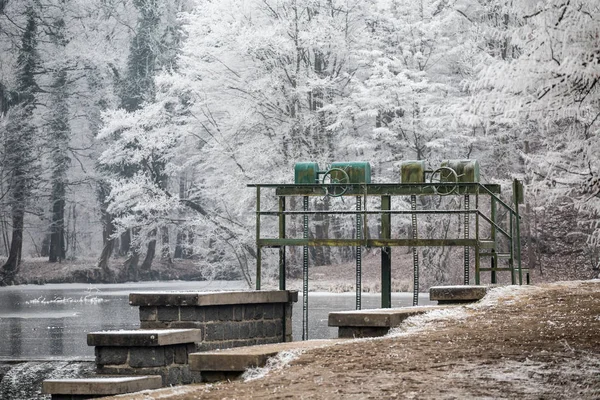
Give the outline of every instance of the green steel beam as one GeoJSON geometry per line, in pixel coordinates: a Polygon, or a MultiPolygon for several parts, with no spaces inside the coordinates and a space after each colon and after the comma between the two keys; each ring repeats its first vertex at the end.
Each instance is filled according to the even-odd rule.
{"type": "Polygon", "coordinates": [[[316,239],[290,238],[280,239],[276,238],[270,239],[263,238],[258,241],[260,247],[268,247],[277,248],[281,246],[354,246],[377,247],[400,246],[416,246],[421,247],[434,246],[474,246],[478,243],[476,239],[364,239],[360,240],[356,239],[316,239]]]}
{"type": "MultiPolygon", "coordinates": [[[[364,195],[371,196],[394,195],[437,195],[433,187],[429,182],[424,184],[331,184],[327,185],[315,184],[282,185],[272,184],[260,184],[247,185],[251,187],[258,186],[276,189],[276,195],[283,196],[324,196],[326,192],[325,187],[338,186],[348,187],[343,196],[351,196],[364,195]]],[[[495,194],[500,194],[500,185],[483,184],[475,183],[436,183],[435,187],[458,187],[452,194],[474,194],[478,192],[480,187],[485,188],[484,192],[495,194]]]]}
{"type": "MultiPolygon", "coordinates": [[[[369,211],[365,210],[361,211],[355,210],[325,210],[321,211],[313,210],[308,210],[306,211],[285,211],[284,215],[317,215],[321,214],[332,215],[347,215],[360,214],[364,215],[387,214],[412,215],[417,214],[436,214],[440,215],[463,214],[474,214],[478,213],[478,210],[413,210],[415,211],[407,210],[373,210],[369,211]]],[[[279,211],[262,211],[260,215],[269,216],[278,216],[282,213],[279,211]]]]}

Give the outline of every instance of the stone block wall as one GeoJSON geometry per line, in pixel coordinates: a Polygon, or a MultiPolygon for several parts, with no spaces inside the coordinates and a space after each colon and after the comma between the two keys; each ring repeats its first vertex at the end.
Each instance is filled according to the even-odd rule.
{"type": "Polygon", "coordinates": [[[130,305],[139,307],[140,330],[89,333],[88,344],[95,346],[97,373],[116,375],[161,375],[164,385],[174,385],[201,382],[201,374],[190,370],[188,360],[189,353],[244,346],[292,341],[292,304],[298,300],[298,293],[294,291],[253,291],[249,292],[168,292],[130,293],[130,305]],[[193,333],[180,332],[186,329],[194,329],[193,333]]]}
{"type": "Polygon", "coordinates": [[[188,355],[196,350],[196,346],[192,343],[161,346],[135,347],[124,346],[96,346],[95,349],[97,373],[103,375],[160,375],[163,379],[163,385],[176,385],[200,382],[200,375],[189,370],[188,355]]]}
{"type": "Polygon", "coordinates": [[[292,327],[291,323],[292,311],[292,302],[284,303],[269,303],[210,305],[203,306],[193,305],[161,306],[157,305],[139,307],[141,329],[172,329],[193,328],[202,330],[202,341],[197,343],[197,351],[203,351],[253,345],[292,341],[292,327]]]}

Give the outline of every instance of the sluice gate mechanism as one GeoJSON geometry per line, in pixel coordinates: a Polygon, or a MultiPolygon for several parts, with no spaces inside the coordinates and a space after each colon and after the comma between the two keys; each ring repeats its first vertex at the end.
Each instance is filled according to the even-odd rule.
{"type": "Polygon", "coordinates": [[[261,290],[262,252],[263,248],[277,248],[279,252],[279,290],[286,290],[286,247],[302,247],[303,339],[308,339],[308,289],[309,251],[311,247],[330,246],[352,246],[356,257],[356,310],[361,309],[362,278],[362,249],[367,248],[381,248],[381,308],[391,308],[392,247],[411,248],[413,263],[413,305],[418,305],[419,283],[419,247],[453,246],[463,248],[463,285],[470,285],[472,257],[474,255],[474,283],[479,286],[482,272],[490,272],[490,284],[498,283],[498,273],[508,273],[512,284],[529,283],[529,271],[521,265],[519,204],[523,204],[523,184],[515,179],[512,184],[512,201],[506,202],[500,198],[501,188],[499,184],[485,184],[480,182],[479,164],[477,160],[444,160],[438,168],[428,169],[424,160],[401,162],[400,183],[372,183],[371,178],[371,165],[367,162],[335,162],[322,171],[316,162],[302,162],[295,165],[294,184],[250,184],[256,191],[256,244],[257,248],[256,289],[261,290]],[[428,215],[438,218],[456,215],[461,224],[460,237],[426,238],[419,235],[418,220],[428,215]],[[330,237],[317,237],[310,232],[311,223],[335,216],[349,215],[353,217],[354,232],[350,238],[330,237]],[[420,209],[418,199],[422,196],[460,196],[459,209],[420,209]],[[408,234],[402,237],[393,234],[393,216],[404,216],[410,219],[408,234]],[[268,191],[276,196],[278,205],[277,210],[262,210],[261,197],[268,191]],[[261,226],[266,218],[277,218],[277,235],[262,234],[261,226]],[[335,208],[337,198],[342,202],[354,197],[356,205],[355,210],[335,208]],[[296,229],[292,235],[287,225],[290,218],[301,218],[301,233],[296,229]],[[399,209],[392,208],[392,198],[408,198],[410,206],[399,209]],[[310,197],[323,199],[324,207],[310,210],[310,197]],[[287,210],[291,197],[294,204],[302,204],[302,209],[287,210]],[[377,224],[378,229],[369,229],[369,222],[377,224]]]}

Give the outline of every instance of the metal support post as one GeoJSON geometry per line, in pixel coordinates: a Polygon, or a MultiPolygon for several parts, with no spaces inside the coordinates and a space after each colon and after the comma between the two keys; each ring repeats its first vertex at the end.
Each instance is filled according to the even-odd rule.
{"type": "Polygon", "coordinates": [[[511,271],[511,284],[516,286],[516,279],[514,262],[515,256],[515,239],[516,237],[514,227],[514,214],[511,212],[509,212],[509,222],[510,244],[510,259],[509,259],[511,271]]]}
{"type": "Polygon", "coordinates": [[[260,235],[260,215],[261,211],[260,207],[260,201],[261,195],[260,186],[255,187],[257,191],[256,210],[256,234],[257,248],[256,281],[256,290],[260,290],[261,288],[262,250],[261,246],[259,245],[260,235]]]}
{"type": "MultiPolygon", "coordinates": [[[[523,285],[523,277],[521,265],[521,255],[520,232],[520,225],[519,202],[519,196],[517,195],[517,191],[520,190],[522,191],[522,184],[516,179],[514,179],[513,184],[513,193],[515,209],[515,241],[516,239],[515,247],[517,263],[517,267],[519,276],[519,285],[523,285]]],[[[522,198],[522,192],[521,195],[522,198]]]]}
{"type": "MultiPolygon", "coordinates": [[[[361,309],[362,281],[362,248],[359,244],[356,248],[356,309],[359,310],[361,309]]],[[[360,196],[356,196],[356,237],[358,240],[362,239],[362,217],[360,213],[362,210],[362,200],[360,196]]]]}
{"type": "Polygon", "coordinates": [[[498,266],[497,250],[496,237],[496,226],[493,224],[497,224],[497,204],[495,198],[491,195],[491,210],[490,208],[492,222],[490,236],[491,234],[491,239],[494,243],[494,248],[490,251],[492,252],[491,261],[491,275],[490,279],[492,284],[497,284],[497,271],[495,270],[498,266]]]}
{"type": "MultiPolygon", "coordinates": [[[[286,248],[283,244],[279,249],[279,290],[286,290],[286,248]]],[[[285,196],[279,196],[279,239],[285,239],[286,235],[286,217],[284,213],[286,208],[286,203],[285,196]]]]}
{"type": "MultiPolygon", "coordinates": [[[[470,278],[470,247],[465,245],[463,250],[464,256],[464,285],[468,285],[470,278]]],[[[470,221],[469,219],[470,215],[468,212],[464,214],[464,226],[463,231],[464,235],[464,239],[470,239],[470,221]]],[[[470,197],[467,193],[464,197],[464,210],[469,212],[470,208],[470,197]]]]}
{"type": "MultiPolygon", "coordinates": [[[[412,246],[413,262],[413,306],[418,305],[419,287],[419,268],[418,251],[416,246],[412,246]]],[[[418,238],[417,229],[417,214],[413,213],[411,216],[412,228],[412,239],[416,240],[418,238]]],[[[411,195],[411,211],[416,211],[416,195],[411,195]]]]}
{"type": "MultiPolygon", "coordinates": [[[[478,285],[480,284],[480,261],[481,257],[480,250],[480,215],[478,211],[475,215],[475,244],[476,242],[475,251],[475,284],[478,285]]],[[[475,196],[475,210],[479,210],[479,189],[477,189],[475,196]]]]}
{"type": "MultiPolygon", "coordinates": [[[[302,327],[303,325],[302,338],[304,340],[308,340],[308,262],[309,250],[306,244],[303,248],[303,312],[302,327]]],[[[307,240],[309,236],[308,227],[308,215],[304,213],[303,220],[303,238],[307,240]]],[[[308,211],[309,205],[309,197],[304,195],[303,200],[303,211],[308,211]]]]}
{"type": "MultiPolygon", "coordinates": [[[[381,308],[391,308],[391,247],[381,247],[381,286],[382,290],[381,299],[381,308]]],[[[391,239],[391,215],[388,213],[382,213],[381,218],[381,239],[391,239]]],[[[390,196],[381,196],[381,211],[391,210],[391,200],[390,196]]]]}

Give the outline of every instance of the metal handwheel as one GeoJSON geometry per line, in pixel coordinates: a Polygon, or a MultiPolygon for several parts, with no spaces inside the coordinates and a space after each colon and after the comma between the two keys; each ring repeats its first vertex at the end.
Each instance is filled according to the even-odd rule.
{"type": "Polygon", "coordinates": [[[430,182],[435,193],[441,196],[449,195],[457,191],[458,185],[447,185],[445,184],[452,183],[458,184],[458,176],[455,170],[451,168],[447,167],[441,167],[432,172],[430,178],[430,182]]]}
{"type": "Polygon", "coordinates": [[[322,178],[322,184],[325,185],[325,195],[332,197],[338,197],[344,195],[348,189],[350,180],[347,172],[342,169],[338,168],[331,168],[325,172],[322,178]]]}

